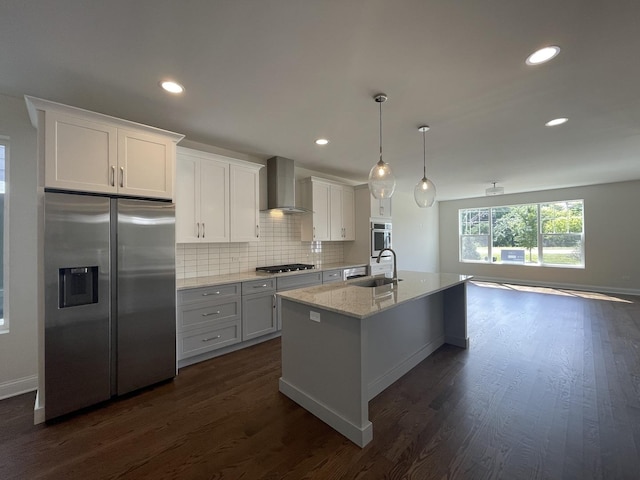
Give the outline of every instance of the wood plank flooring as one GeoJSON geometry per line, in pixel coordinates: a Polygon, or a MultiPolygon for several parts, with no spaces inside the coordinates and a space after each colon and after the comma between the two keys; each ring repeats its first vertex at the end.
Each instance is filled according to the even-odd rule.
{"type": "Polygon", "coordinates": [[[374,440],[362,450],[278,392],[280,369],[280,339],[182,369],[177,379],[45,425],[32,426],[34,393],[0,401],[0,479],[291,479],[640,479],[640,298],[599,295],[582,295],[571,292],[489,284],[468,285],[469,351],[446,345],[370,402],[370,418],[374,425],[374,440]]]}

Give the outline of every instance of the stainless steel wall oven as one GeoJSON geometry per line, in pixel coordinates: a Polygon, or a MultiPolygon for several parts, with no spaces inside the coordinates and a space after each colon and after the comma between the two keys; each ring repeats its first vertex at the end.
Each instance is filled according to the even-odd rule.
{"type": "Polygon", "coordinates": [[[384,248],[392,248],[392,223],[371,222],[371,257],[377,257],[384,248]]]}

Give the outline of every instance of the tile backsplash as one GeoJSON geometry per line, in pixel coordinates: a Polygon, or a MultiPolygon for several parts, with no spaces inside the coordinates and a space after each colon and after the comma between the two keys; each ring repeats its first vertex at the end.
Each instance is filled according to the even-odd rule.
{"type": "Polygon", "coordinates": [[[327,264],[343,262],[343,242],[301,242],[301,217],[297,215],[274,216],[267,212],[260,212],[260,226],[261,238],[259,242],[241,243],[210,243],[176,244],[176,275],[178,279],[254,271],[256,267],[292,263],[310,263],[318,267],[327,264]]]}

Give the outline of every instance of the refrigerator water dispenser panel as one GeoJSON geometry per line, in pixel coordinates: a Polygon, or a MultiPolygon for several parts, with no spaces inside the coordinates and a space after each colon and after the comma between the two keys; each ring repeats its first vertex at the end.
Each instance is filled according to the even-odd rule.
{"type": "Polygon", "coordinates": [[[64,308],[98,303],[98,266],[89,266],[87,267],[72,267],[59,269],[59,308],[64,308]]]}

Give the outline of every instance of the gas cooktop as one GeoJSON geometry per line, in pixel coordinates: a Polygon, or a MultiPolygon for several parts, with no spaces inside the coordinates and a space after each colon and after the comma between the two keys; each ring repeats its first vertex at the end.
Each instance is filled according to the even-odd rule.
{"type": "Polygon", "coordinates": [[[270,273],[278,273],[295,271],[302,270],[314,269],[316,266],[309,264],[287,264],[285,265],[281,265],[258,267],[257,266],[256,271],[260,271],[270,273]]]}

